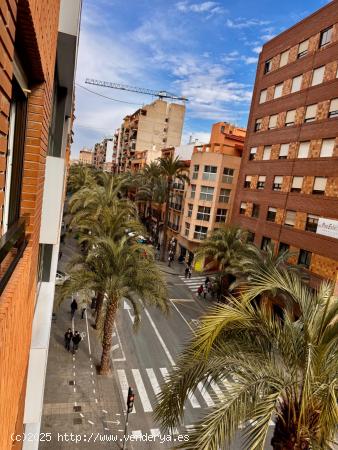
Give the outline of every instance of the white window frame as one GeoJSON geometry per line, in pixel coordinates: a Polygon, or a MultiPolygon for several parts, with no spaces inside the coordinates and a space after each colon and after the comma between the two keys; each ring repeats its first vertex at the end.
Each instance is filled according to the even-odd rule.
{"type": "Polygon", "coordinates": [[[283,83],[278,83],[280,84],[275,85],[274,93],[274,97],[272,98],[276,99],[281,97],[282,96],[283,88],[283,83]]]}
{"type": "Polygon", "coordinates": [[[312,77],[311,86],[315,86],[320,84],[323,83],[324,79],[325,67],[325,65],[323,65],[313,70],[312,77]]]}
{"type": "Polygon", "coordinates": [[[283,67],[288,64],[289,55],[290,51],[290,49],[288,49],[280,54],[280,61],[279,66],[280,68],[283,67]]]}
{"type": "Polygon", "coordinates": [[[304,123],[310,123],[315,121],[316,120],[317,110],[318,104],[314,104],[310,105],[307,105],[306,107],[304,119],[304,123]]]}
{"type": "Polygon", "coordinates": [[[304,142],[300,142],[298,150],[297,158],[300,159],[302,159],[309,158],[310,148],[310,141],[302,141],[304,142]]]}
{"type": "Polygon", "coordinates": [[[320,157],[332,157],[334,153],[335,145],[335,138],[326,138],[328,139],[323,139],[321,144],[320,157]]]}
{"type": "Polygon", "coordinates": [[[338,98],[333,98],[335,99],[331,99],[330,103],[329,112],[329,118],[338,117],[338,98]]]}
{"type": "Polygon", "coordinates": [[[299,59],[305,56],[308,52],[309,43],[309,39],[302,41],[299,45],[297,54],[297,58],[299,59]]]}
{"type": "Polygon", "coordinates": [[[291,92],[292,93],[299,92],[301,90],[302,80],[303,75],[298,75],[292,79],[291,92]]]}
{"type": "Polygon", "coordinates": [[[272,147],[270,146],[265,146],[263,150],[263,155],[262,160],[270,160],[271,158],[271,153],[272,147]]]}
{"type": "Polygon", "coordinates": [[[295,123],[296,113],[296,109],[287,111],[285,121],[285,126],[293,126],[295,123]],[[291,117],[287,117],[290,116],[291,114],[291,117]],[[292,119],[294,120],[291,120],[292,119]]]}
{"type": "Polygon", "coordinates": [[[267,89],[262,89],[260,93],[259,104],[261,104],[265,102],[266,102],[267,96],[267,89]]]}
{"type": "Polygon", "coordinates": [[[287,159],[289,151],[290,144],[288,143],[282,143],[279,150],[279,159],[287,159]]]}

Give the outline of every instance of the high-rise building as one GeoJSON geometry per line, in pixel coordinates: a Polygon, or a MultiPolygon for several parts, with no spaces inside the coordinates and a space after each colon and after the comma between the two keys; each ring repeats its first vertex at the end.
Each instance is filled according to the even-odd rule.
{"type": "Polygon", "coordinates": [[[119,171],[129,170],[137,152],[147,151],[146,155],[148,164],[161,156],[161,149],[167,147],[180,145],[182,133],[185,111],[185,104],[170,103],[159,99],[152,103],[143,107],[132,114],[125,117],[115,139],[116,145],[116,151],[114,150],[117,159],[119,171]]]}
{"type": "Polygon", "coordinates": [[[294,260],[308,269],[313,285],[323,278],[337,280],[338,269],[338,69],[338,1],[333,1],[264,45],[259,59],[246,139],[234,209],[234,222],[251,231],[252,240],[263,249],[271,240],[281,249],[289,249],[296,253],[294,260]]]}
{"type": "Polygon", "coordinates": [[[39,436],[55,284],[66,177],[73,117],[73,90],[81,7],[81,0],[46,0],[39,2],[34,0],[18,1],[2,0],[0,4],[1,16],[0,62],[1,66],[0,87],[1,94],[0,111],[0,187],[1,191],[0,292],[0,449],[38,449],[39,436]],[[24,433],[35,437],[31,440],[15,440],[14,436],[24,433]]]}
{"type": "MultiPolygon", "coordinates": [[[[193,152],[190,158],[190,168],[188,172],[190,180],[190,186],[175,179],[170,203],[169,230],[169,237],[175,237],[178,243],[177,250],[178,254],[186,257],[189,253],[191,260],[197,247],[210,231],[215,229],[230,221],[235,195],[235,191],[239,170],[243,148],[246,130],[224,122],[220,122],[213,125],[209,144],[198,144],[193,147],[193,152]]],[[[182,148],[182,154],[186,154],[186,148],[182,148]]]]}
{"type": "Polygon", "coordinates": [[[87,165],[92,165],[93,163],[93,153],[91,149],[88,149],[84,148],[80,150],[79,154],[79,158],[78,160],[80,164],[87,165]]]}
{"type": "Polygon", "coordinates": [[[113,153],[114,149],[114,145],[113,138],[105,138],[100,142],[95,144],[93,152],[93,164],[97,169],[101,169],[107,171],[112,171],[113,153]]]}

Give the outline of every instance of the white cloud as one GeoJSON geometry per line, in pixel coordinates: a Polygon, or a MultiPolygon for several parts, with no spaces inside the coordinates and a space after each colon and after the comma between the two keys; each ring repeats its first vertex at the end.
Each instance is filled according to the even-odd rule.
{"type": "Polygon", "coordinates": [[[258,60],[257,56],[253,56],[241,55],[238,51],[234,51],[222,56],[221,60],[225,63],[243,62],[246,64],[256,64],[258,60]]]}
{"type": "Polygon", "coordinates": [[[191,140],[193,143],[196,139],[198,144],[205,144],[209,143],[210,139],[210,132],[201,131],[197,131],[193,129],[189,128],[187,128],[184,132],[182,138],[182,144],[188,144],[191,140]]]}
{"type": "Polygon", "coordinates": [[[227,19],[226,24],[229,28],[236,29],[240,29],[258,26],[266,25],[270,23],[269,21],[256,19],[236,18],[238,19],[230,20],[232,19],[227,19]]]}
{"type": "Polygon", "coordinates": [[[255,46],[257,47],[253,47],[252,50],[253,52],[258,54],[261,53],[262,49],[262,46],[255,46]]]}
{"type": "Polygon", "coordinates": [[[176,8],[181,12],[185,12],[204,13],[214,14],[224,12],[224,8],[220,6],[218,2],[212,1],[207,1],[200,3],[190,3],[187,1],[181,1],[176,4],[176,8]]]}

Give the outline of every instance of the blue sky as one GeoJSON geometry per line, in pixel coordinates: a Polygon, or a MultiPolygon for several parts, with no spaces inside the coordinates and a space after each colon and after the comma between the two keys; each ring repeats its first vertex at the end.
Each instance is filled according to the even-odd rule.
{"type": "Polygon", "coordinates": [[[212,122],[227,121],[246,127],[258,56],[262,44],[327,3],[327,0],[287,0],[276,2],[269,0],[206,1],[196,0],[84,0],[77,71],[75,136],[71,154],[76,157],[80,148],[92,146],[104,137],[111,136],[126,114],[131,113],[140,106],[153,100],[148,96],[85,85],[89,89],[122,102],[116,102],[94,95],[80,87],[87,77],[158,90],[166,90],[189,98],[186,115],[182,143],[186,142],[191,135],[207,142],[212,122]]]}

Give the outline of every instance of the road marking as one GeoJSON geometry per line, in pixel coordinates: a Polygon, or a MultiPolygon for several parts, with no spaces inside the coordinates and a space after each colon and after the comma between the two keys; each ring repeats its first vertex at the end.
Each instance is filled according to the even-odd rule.
{"type": "Polygon", "coordinates": [[[126,359],[121,342],[119,334],[117,329],[116,322],[114,325],[115,330],[119,345],[122,354],[122,358],[117,359],[112,358],[112,361],[126,361],[126,359]]]}
{"type": "Polygon", "coordinates": [[[96,390],[94,388],[93,391],[94,395],[96,392],[96,390]]]}
{"type": "Polygon", "coordinates": [[[194,334],[196,334],[194,329],[190,326],[189,322],[187,321],[183,315],[179,310],[172,300],[170,298],[170,301],[172,305],[176,310],[183,320],[194,334]]]}
{"type": "Polygon", "coordinates": [[[165,383],[169,382],[168,381],[168,379],[167,379],[169,375],[168,370],[165,368],[160,368],[160,371],[164,379],[165,383]]]}
{"type": "Polygon", "coordinates": [[[171,298],[173,299],[168,299],[172,302],[177,302],[181,303],[188,302],[194,302],[196,301],[192,298],[188,299],[177,299],[171,298]]]}
{"type": "Polygon", "coordinates": [[[93,422],[89,420],[88,419],[88,423],[91,423],[89,424],[94,425],[94,422],[93,422]]]}
{"type": "Polygon", "coordinates": [[[188,398],[193,408],[201,408],[201,407],[197,399],[193,393],[190,393],[188,396],[188,398]]]}
{"type": "Polygon", "coordinates": [[[85,313],[84,313],[86,321],[87,334],[88,342],[88,346],[89,356],[91,356],[91,347],[90,343],[89,330],[88,323],[87,312],[85,309],[85,313]]]}
{"type": "Polygon", "coordinates": [[[142,437],[142,431],[140,430],[134,430],[133,432],[132,430],[132,435],[136,437],[142,437]]]}
{"type": "Polygon", "coordinates": [[[215,381],[211,380],[210,381],[210,385],[213,391],[214,391],[216,395],[220,400],[224,400],[224,395],[222,391],[216,383],[215,381]]]}
{"type": "Polygon", "coordinates": [[[107,411],[103,409],[102,412],[104,412],[105,414],[109,413],[107,411]]]}
{"type": "Polygon", "coordinates": [[[155,429],[153,428],[150,429],[150,434],[153,436],[158,436],[162,433],[160,433],[160,429],[156,428],[155,429]]]}
{"type": "Polygon", "coordinates": [[[140,372],[138,369],[132,369],[133,376],[135,380],[137,390],[144,410],[144,412],[152,412],[153,410],[144,385],[140,372]]]}
{"type": "MultiPolygon", "coordinates": [[[[124,401],[125,402],[126,402],[128,393],[129,386],[125,371],[124,369],[118,369],[117,372],[121,388],[124,401]]],[[[132,413],[136,413],[135,406],[134,406],[132,413]]]]}
{"type": "Polygon", "coordinates": [[[83,418],[84,418],[84,416],[81,412],[80,414],[80,417],[83,418]]]}
{"type": "Polygon", "coordinates": [[[157,395],[161,392],[161,388],[160,387],[154,371],[152,368],[147,368],[146,371],[148,375],[150,382],[154,391],[155,395],[157,395]]]}
{"type": "Polygon", "coordinates": [[[144,311],[148,318],[164,350],[166,354],[166,355],[170,362],[173,367],[175,364],[175,362],[170,353],[161,336],[147,309],[145,308],[144,307],[144,311]]]}
{"type": "Polygon", "coordinates": [[[112,352],[117,349],[119,348],[119,344],[116,344],[112,346],[111,350],[112,352]]]}
{"type": "Polygon", "coordinates": [[[209,394],[204,387],[202,382],[199,382],[197,386],[197,387],[206,403],[208,407],[214,406],[215,405],[214,402],[209,394]]]}

